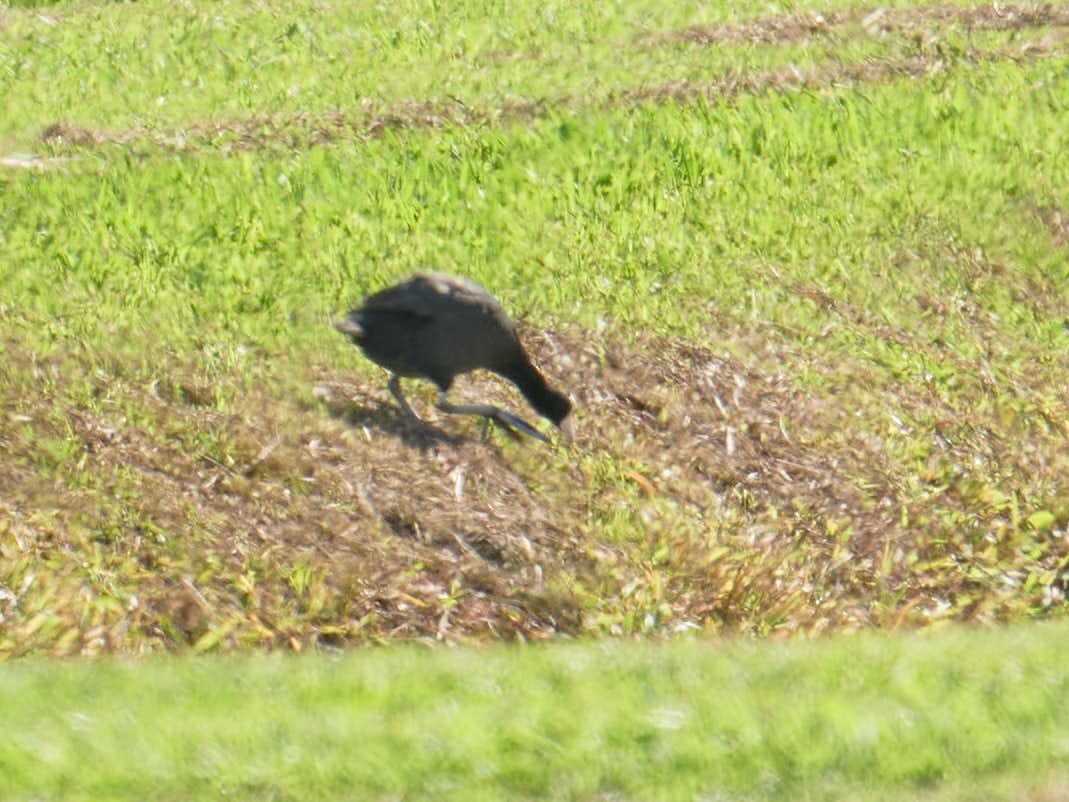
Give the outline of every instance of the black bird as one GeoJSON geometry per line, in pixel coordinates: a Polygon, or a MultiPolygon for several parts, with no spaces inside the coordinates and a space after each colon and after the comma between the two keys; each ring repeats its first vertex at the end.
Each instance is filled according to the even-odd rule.
{"type": "Polygon", "coordinates": [[[362,305],[333,326],[349,337],[371,361],[392,372],[388,387],[405,414],[419,420],[401,392],[400,377],[421,377],[432,381],[439,389],[438,409],[446,413],[479,415],[488,420],[497,420],[511,431],[519,431],[543,441],[548,440],[542,433],[515,415],[488,404],[453,405],[446,396],[456,376],[477,369],[487,369],[513,382],[536,411],[557,426],[570,439],[571,400],[550,386],[527,356],[513,324],[497,300],[485,288],[465,278],[430,272],[419,273],[399,284],[369,296],[362,305]]]}

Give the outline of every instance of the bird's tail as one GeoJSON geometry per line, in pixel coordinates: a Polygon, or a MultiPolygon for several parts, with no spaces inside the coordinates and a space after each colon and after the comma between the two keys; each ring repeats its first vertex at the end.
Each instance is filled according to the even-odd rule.
{"type": "Polygon", "coordinates": [[[351,312],[339,320],[331,320],[333,327],[337,330],[355,340],[361,339],[364,335],[365,331],[361,323],[358,312],[351,312]]]}

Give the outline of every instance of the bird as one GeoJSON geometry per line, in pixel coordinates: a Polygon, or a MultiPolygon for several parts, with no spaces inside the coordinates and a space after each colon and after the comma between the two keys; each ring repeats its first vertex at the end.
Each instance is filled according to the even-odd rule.
{"type": "Polygon", "coordinates": [[[420,421],[401,390],[400,378],[429,379],[439,390],[437,408],[444,413],[483,416],[483,438],[491,419],[500,423],[511,433],[519,432],[546,442],[545,434],[515,415],[490,404],[453,405],[447,397],[456,376],[484,368],[514,383],[533,409],[561,430],[566,440],[571,440],[571,413],[574,406],[568,396],[550,386],[531,361],[521,343],[515,326],[499,302],[482,286],[467,278],[436,272],[417,272],[406,280],[368,296],[362,304],[333,325],[359,347],[367,358],[392,373],[387,387],[407,417],[420,421]]]}

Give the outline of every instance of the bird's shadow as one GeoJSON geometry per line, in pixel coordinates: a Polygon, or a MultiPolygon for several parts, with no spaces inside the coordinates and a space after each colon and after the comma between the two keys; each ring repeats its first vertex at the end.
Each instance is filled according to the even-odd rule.
{"type": "Polygon", "coordinates": [[[423,420],[417,421],[410,418],[394,405],[373,401],[369,404],[364,404],[351,400],[334,399],[323,402],[328,414],[354,428],[373,428],[395,436],[406,445],[424,451],[435,445],[446,444],[455,447],[467,442],[469,438],[453,434],[423,420]]]}

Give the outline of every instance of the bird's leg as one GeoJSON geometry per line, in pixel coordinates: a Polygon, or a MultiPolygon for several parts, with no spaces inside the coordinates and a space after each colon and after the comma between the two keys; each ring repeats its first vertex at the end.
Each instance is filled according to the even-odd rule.
{"type": "Polygon", "coordinates": [[[485,419],[483,433],[485,439],[486,427],[491,419],[496,420],[512,431],[522,433],[548,443],[548,438],[541,432],[520,418],[495,406],[484,404],[455,405],[449,402],[445,392],[440,390],[437,407],[440,411],[452,414],[461,414],[481,416],[485,419]]]}
{"type": "Polygon", "coordinates": [[[388,388],[403,411],[407,416],[417,422],[423,422],[413,410],[402,393],[399,376],[393,373],[388,383],[388,388]]]}

